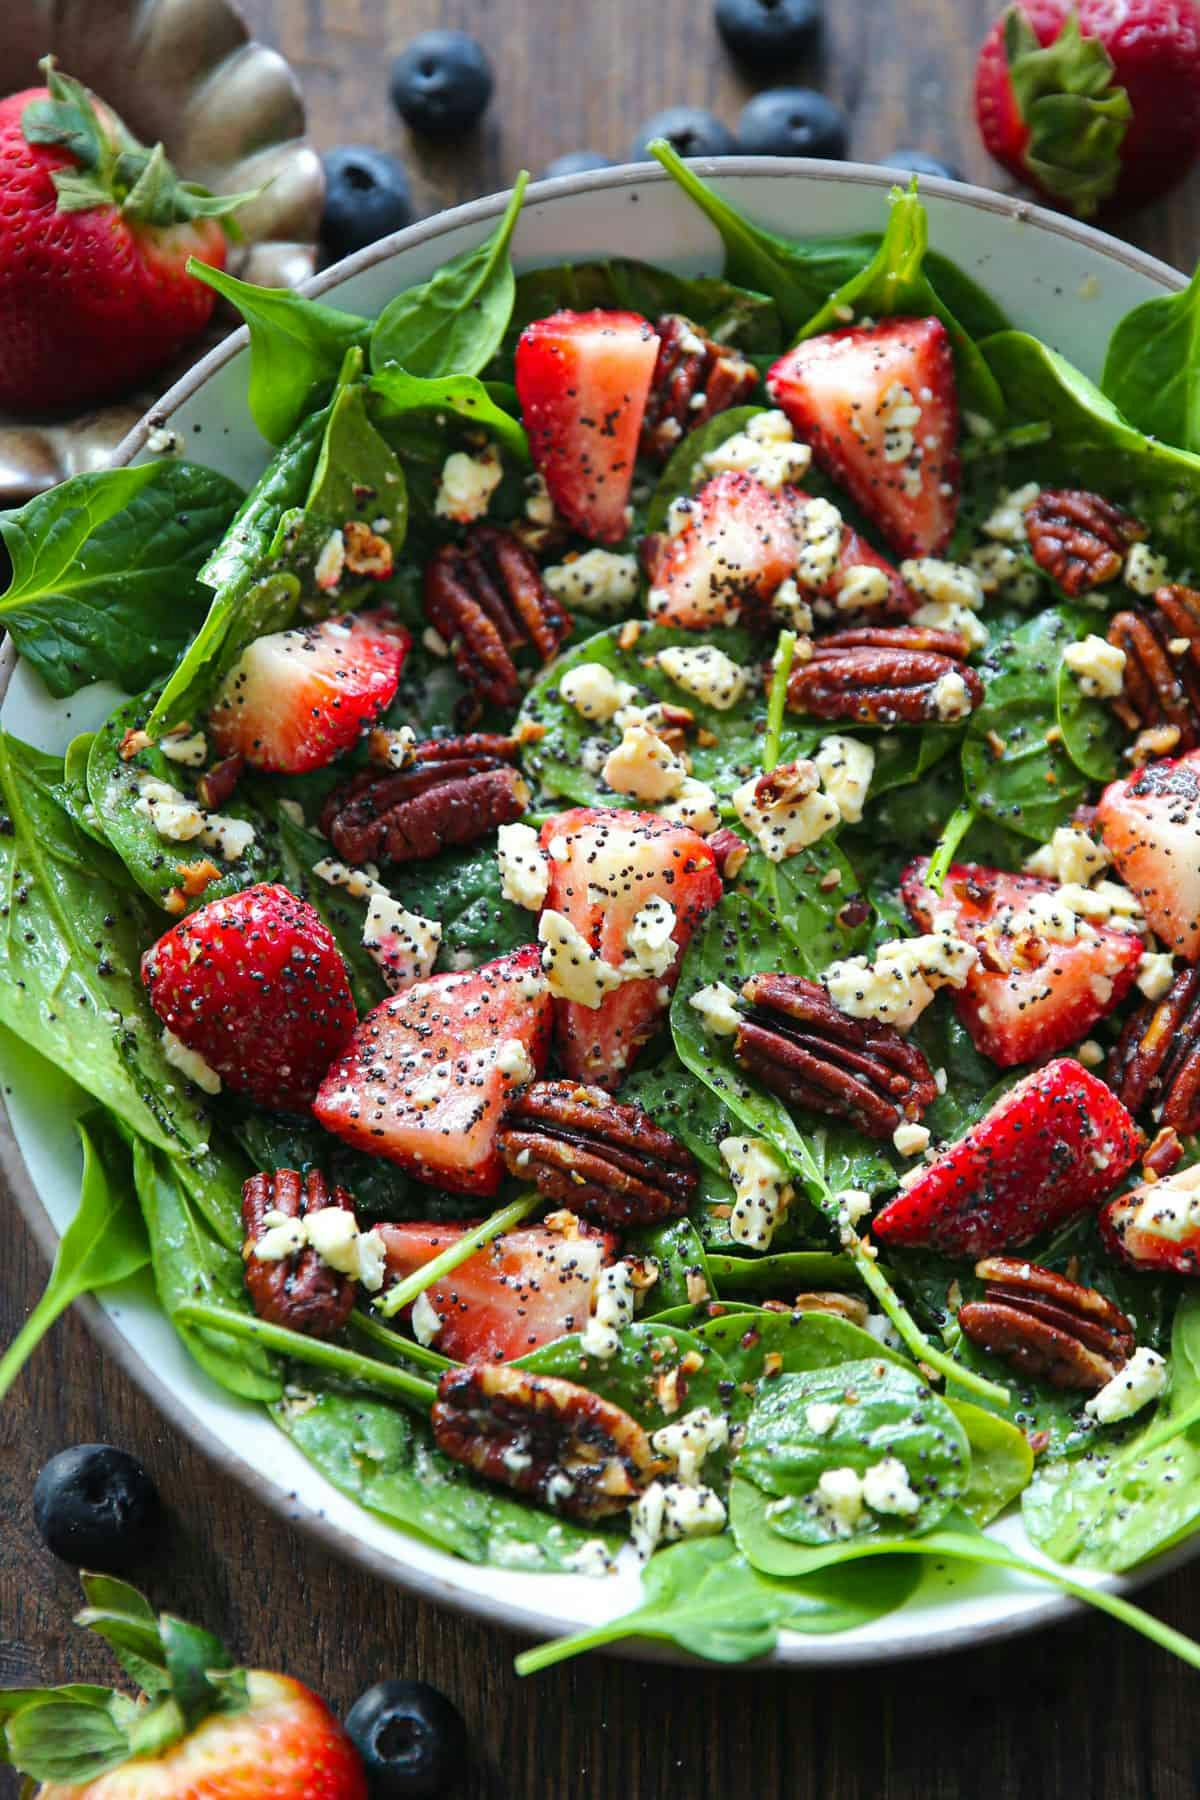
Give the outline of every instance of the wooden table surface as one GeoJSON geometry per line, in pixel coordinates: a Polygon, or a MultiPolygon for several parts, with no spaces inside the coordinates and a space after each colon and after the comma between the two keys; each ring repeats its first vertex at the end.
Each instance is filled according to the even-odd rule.
{"type": "MultiPolygon", "coordinates": [[[[1089,1800],[1191,1800],[1200,1790],[1194,1675],[1112,1623],[1094,1618],[968,1654],[871,1670],[795,1675],[653,1668],[596,1656],[523,1684],[512,1674],[513,1636],[423,1604],[330,1558],[221,1476],[163,1424],[132,1383],[102,1358],[79,1320],[65,1320],[0,1414],[0,1684],[105,1678],[106,1662],[70,1624],[75,1580],[42,1549],[31,1524],[33,1474],[53,1451],[83,1439],[126,1445],[152,1469],[171,1511],[169,1538],[144,1576],[157,1602],[216,1627],[248,1662],[289,1669],[343,1709],[370,1681],[393,1674],[419,1675],[443,1687],[466,1715],[476,1756],[462,1794],[525,1800],[689,1800],[704,1794],[822,1800],[951,1800],[1088,1795],[1089,1800]]],[[[242,0],[251,25],[289,57],[304,84],[316,143],[371,142],[406,156],[422,213],[504,187],[521,165],[539,171],[553,155],[585,144],[620,159],[643,118],[671,102],[711,105],[732,125],[748,91],[723,52],[704,0],[332,0],[242,0]],[[497,94],[480,134],[451,151],[424,151],[409,140],[386,100],[387,62],[412,33],[440,22],[478,34],[497,67],[497,94]]],[[[994,8],[991,0],[827,0],[831,23],[823,64],[797,73],[837,97],[851,113],[851,153],[865,160],[914,143],[954,160],[971,180],[994,180],[971,123],[969,85],[974,52],[994,8]]],[[[1168,203],[1130,223],[1131,238],[1183,267],[1200,249],[1200,171],[1168,203]]],[[[46,1269],[15,1217],[0,1274],[0,1343],[9,1341],[39,1292],[46,1269]]],[[[1144,1602],[1178,1628],[1200,1635],[1200,1566],[1150,1586],[1144,1602]]]]}

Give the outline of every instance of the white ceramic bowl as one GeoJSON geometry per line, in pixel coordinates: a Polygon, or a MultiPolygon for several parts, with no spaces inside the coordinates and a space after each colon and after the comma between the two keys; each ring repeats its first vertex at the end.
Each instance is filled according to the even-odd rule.
{"type": "MultiPolygon", "coordinates": [[[[355,1506],[329,1486],[259,1409],[236,1401],[212,1384],[186,1355],[144,1281],[81,1304],[99,1338],[169,1418],[272,1508],[371,1570],[435,1600],[541,1637],[585,1627],[631,1609],[640,1594],[633,1566],[606,1580],[494,1570],[467,1564],[418,1542],[355,1506]]],[[[924,185],[933,243],[990,291],[1012,318],[1097,375],[1113,323],[1134,303],[1185,284],[1177,271],[1103,234],[1001,195],[932,179],[924,185]]],[[[716,272],[722,261],[716,234],[690,201],[653,165],[543,182],[530,190],[512,249],[518,268],[613,254],[640,257],[686,273],[716,272]]],[[[857,1663],[932,1653],[1016,1632],[1061,1616],[1076,1606],[1041,1584],[997,1572],[930,1569],[912,1600],[898,1612],[842,1636],[783,1636],[775,1660],[790,1664],[857,1663]]],[[[80,1162],[72,1123],[79,1099],[58,1075],[7,1036],[0,1039],[9,1122],[0,1099],[0,1172],[47,1255],[77,1204],[80,1162]]],[[[766,226],[794,236],[880,229],[893,176],[879,169],[811,161],[730,159],[700,168],[724,195],[766,226]]],[[[153,411],[181,437],[184,452],[248,485],[268,455],[246,408],[247,336],[242,330],[198,364],[153,411]]],[[[499,196],[459,208],[384,240],[313,279],[305,290],[367,314],[485,236],[506,200],[499,196]]],[[[114,690],[95,688],[57,703],[10,653],[0,652],[0,719],[5,727],[49,750],[61,751],[74,733],[98,724],[114,703],[114,690]]],[[[144,420],[119,448],[122,461],[144,458],[149,424],[144,420]]],[[[1018,1520],[993,1529],[1028,1552],[1018,1520]]],[[[1155,1574],[1187,1555],[1186,1546],[1153,1564],[1155,1574]]],[[[642,1644],[634,1654],[664,1654],[642,1644]]]]}

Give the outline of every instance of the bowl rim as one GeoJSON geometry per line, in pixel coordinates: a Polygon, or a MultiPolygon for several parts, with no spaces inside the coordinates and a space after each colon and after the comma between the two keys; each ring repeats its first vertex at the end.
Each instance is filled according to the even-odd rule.
{"type": "MultiPolygon", "coordinates": [[[[533,1606],[522,1608],[431,1571],[410,1566],[327,1519],[320,1507],[283,1490],[197,1418],[186,1401],[136,1353],[96,1295],[85,1295],[74,1304],[90,1331],[168,1421],[212,1463],[288,1523],[317,1541],[322,1548],[425,1599],[521,1634],[552,1638],[577,1629],[577,1621],[533,1606]]],[[[1187,278],[1168,264],[1101,231],[1018,198],[942,178],[922,178],[920,192],[1022,222],[1080,242],[1096,254],[1142,273],[1165,291],[1182,291],[1187,278]]],[[[316,298],[391,257],[466,226],[484,223],[503,213],[510,189],[445,210],[378,241],[310,278],[295,291],[316,298]]],[[[989,1642],[1015,1637],[1083,1612],[1085,1603],[1062,1594],[1031,1591],[1019,1615],[983,1626],[967,1621],[924,1636],[904,1654],[928,1657],[974,1646],[984,1634],[989,1642]]],[[[896,172],[873,165],[794,158],[726,157],[693,160],[698,173],[793,180],[797,177],[885,189],[897,185],[896,172]]],[[[163,395],[116,447],[111,466],[127,465],[177,408],[249,344],[248,329],[243,325],[209,352],[163,395]]],[[[27,1168],[0,1089],[0,1177],[48,1262],[57,1250],[59,1234],[27,1168]]],[[[776,1667],[843,1667],[892,1662],[896,1655],[895,1642],[858,1642],[823,1636],[804,1638],[805,1655],[789,1654],[786,1639],[765,1662],[776,1667]]],[[[533,182],[527,190],[526,204],[672,179],[658,163],[644,163],[533,182]]],[[[1112,1592],[1129,1592],[1200,1555],[1200,1539],[1180,1544],[1128,1574],[1106,1577],[1096,1584],[1112,1592]]],[[[604,1647],[606,1652],[630,1660],[701,1666],[698,1659],[662,1643],[632,1637],[604,1647]]],[[[18,660],[11,639],[0,645],[0,702],[4,697],[18,660]]],[[[762,1668],[760,1662],[732,1667],[762,1668]]]]}

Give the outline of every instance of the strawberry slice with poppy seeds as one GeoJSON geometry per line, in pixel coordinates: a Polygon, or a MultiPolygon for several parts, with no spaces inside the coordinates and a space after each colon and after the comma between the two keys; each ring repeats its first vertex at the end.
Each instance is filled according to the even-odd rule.
{"type": "Polygon", "coordinates": [[[745,472],[724,471],[703,484],[679,516],[685,521],[678,531],[650,535],[643,541],[641,555],[651,586],[647,609],[657,623],[699,629],[736,623],[745,613],[751,621],[764,618],[777,589],[795,571],[798,554],[793,503],[745,472]]]}
{"type": "Polygon", "coordinates": [[[959,422],[952,352],[947,330],[938,318],[892,317],[871,326],[850,326],[800,342],[773,365],[765,381],[772,401],[783,410],[824,471],[847,490],[897,553],[907,556],[936,555],[946,548],[955,524],[960,486],[957,446],[959,422]]]}
{"type": "MultiPolygon", "coordinates": [[[[594,1282],[601,1269],[615,1257],[619,1242],[613,1234],[577,1222],[564,1232],[541,1226],[522,1228],[502,1234],[429,1286],[414,1304],[412,1326],[420,1339],[459,1362],[509,1360],[587,1326],[594,1282]]],[[[381,1225],[388,1283],[412,1275],[459,1241],[470,1225],[414,1222],[381,1225]]]]}
{"type": "Polygon", "coordinates": [[[952,864],[939,895],[925,885],[928,863],[923,857],[908,865],[900,887],[911,917],[925,931],[932,931],[938,914],[952,913],[954,934],[975,946],[980,959],[954,1000],[958,1013],[978,1050],[1005,1068],[1051,1055],[1078,1042],[1125,997],[1134,982],[1145,945],[1136,933],[1092,925],[1077,914],[1055,882],[972,864],[952,864]]]}
{"type": "Polygon", "coordinates": [[[515,354],[515,382],[533,459],[558,514],[585,537],[604,544],[619,542],[629,530],[628,508],[642,423],[661,341],[647,320],[636,313],[598,309],[585,312],[561,311],[528,325],[521,334],[515,354]]]}
{"type": "Polygon", "coordinates": [[[394,698],[411,640],[408,632],[383,609],[328,619],[312,625],[266,634],[249,644],[221,682],[209,718],[210,739],[220,758],[241,754],[250,768],[277,773],[301,773],[321,768],[351,747],[366,728],[375,723],[394,698]]]}
{"type": "Polygon", "coordinates": [[[213,1091],[222,1083],[270,1110],[307,1111],[330,1061],[342,1050],[358,1022],[344,963],[333,936],[312,907],[280,884],[266,883],[204,905],[163,935],[143,956],[141,970],[152,1007],[173,1038],[167,1040],[168,1057],[213,1091]]]}
{"type": "Polygon", "coordinates": [[[976,1258],[1025,1244],[1084,1211],[1095,1209],[1122,1179],[1137,1158],[1143,1138],[1131,1115],[1108,1087],[1071,1058],[1060,1058],[1026,1076],[1000,1098],[988,1114],[926,1166],[876,1215],[871,1229],[884,1244],[925,1247],[950,1257],[976,1258]]]}
{"type": "Polygon", "coordinates": [[[1149,1181],[1110,1201],[1100,1212],[1100,1229],[1105,1242],[1116,1259],[1139,1270],[1170,1271],[1183,1276],[1200,1276],[1200,1165],[1193,1164],[1159,1180],[1149,1181]]]}
{"type": "MultiPolygon", "coordinates": [[[[845,623],[858,619],[870,623],[906,619],[916,611],[920,602],[896,568],[850,525],[843,520],[839,553],[833,571],[813,589],[813,610],[821,618],[836,616],[845,623]],[[864,580],[863,571],[876,572],[883,581],[864,580]]],[[[794,506],[797,530],[804,533],[802,509],[812,498],[799,489],[784,490],[794,506]]],[[[802,552],[797,564],[801,580],[806,569],[802,552]]]]}
{"type": "Polygon", "coordinates": [[[504,1109],[511,1095],[541,1072],[547,1054],[551,1023],[551,1002],[536,945],[527,947],[470,971],[429,976],[380,1004],[362,1022],[323,1080],[313,1110],[322,1125],[350,1145],[398,1164],[420,1180],[457,1192],[491,1194],[505,1173],[496,1141],[504,1109]]]}
{"type": "Polygon", "coordinates": [[[548,859],[549,887],[539,925],[543,962],[554,998],[559,1055],[567,1076],[615,1091],[640,1051],[663,1022],[685,949],[698,925],[721,897],[723,889],[713,850],[696,832],[652,814],[580,807],[550,819],[542,826],[541,843],[548,859]]]}
{"type": "Polygon", "coordinates": [[[1102,796],[1096,813],[1103,841],[1124,881],[1136,897],[1151,929],[1166,949],[1194,963],[1200,956],[1200,753],[1199,749],[1181,757],[1149,763],[1138,774],[1111,783],[1102,796]]]}

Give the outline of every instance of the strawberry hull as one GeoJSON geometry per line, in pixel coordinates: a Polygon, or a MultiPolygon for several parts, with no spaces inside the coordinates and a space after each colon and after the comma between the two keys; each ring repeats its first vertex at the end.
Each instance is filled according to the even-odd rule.
{"type": "Polygon", "coordinates": [[[1139,1155],[1142,1134],[1125,1108],[1109,1089],[1072,1059],[1061,1058],[1027,1076],[999,1100],[988,1115],[947,1148],[875,1217],[872,1231],[882,1243],[926,1247],[951,1257],[976,1258],[1024,1245],[1081,1212],[1095,1209],[1120,1181],[1139,1155]]]}

